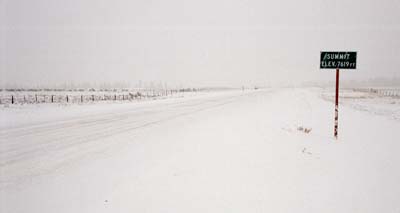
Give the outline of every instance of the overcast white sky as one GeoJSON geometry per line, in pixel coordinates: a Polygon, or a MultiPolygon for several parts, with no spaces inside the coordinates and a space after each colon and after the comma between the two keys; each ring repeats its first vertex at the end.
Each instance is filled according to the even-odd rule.
{"type": "Polygon", "coordinates": [[[0,0],[1,9],[0,13],[1,83],[38,84],[73,82],[100,82],[123,81],[127,82],[148,81],[166,81],[172,83],[199,86],[236,86],[244,84],[259,84],[277,82],[295,82],[325,80],[333,80],[334,72],[329,70],[319,70],[319,51],[324,50],[347,50],[358,51],[357,71],[343,71],[340,78],[359,80],[377,77],[400,77],[400,0],[332,0],[328,1],[314,0],[222,0],[203,0],[199,1],[183,0],[44,0],[0,0]]]}

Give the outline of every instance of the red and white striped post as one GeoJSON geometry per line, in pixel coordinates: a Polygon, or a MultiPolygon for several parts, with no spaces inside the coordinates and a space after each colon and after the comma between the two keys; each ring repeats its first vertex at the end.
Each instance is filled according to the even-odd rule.
{"type": "Polygon", "coordinates": [[[335,114],[334,131],[334,136],[337,140],[338,134],[338,112],[339,96],[339,70],[337,67],[336,72],[336,87],[335,104],[335,114]]]}

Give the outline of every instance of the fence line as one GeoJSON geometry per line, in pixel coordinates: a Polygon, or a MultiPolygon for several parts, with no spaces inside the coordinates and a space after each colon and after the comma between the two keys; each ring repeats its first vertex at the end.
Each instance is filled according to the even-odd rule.
{"type": "Polygon", "coordinates": [[[129,101],[160,97],[172,95],[183,91],[177,90],[165,90],[161,91],[151,91],[151,93],[147,92],[124,93],[120,94],[86,94],[88,95],[80,94],[14,94],[10,95],[0,96],[0,104],[27,104],[50,103],[84,103],[100,101],[129,101]]]}
{"type": "Polygon", "coordinates": [[[365,88],[361,89],[353,89],[353,91],[363,92],[376,94],[376,95],[389,97],[396,98],[400,98],[400,89],[380,89],[368,88],[365,88]]]}

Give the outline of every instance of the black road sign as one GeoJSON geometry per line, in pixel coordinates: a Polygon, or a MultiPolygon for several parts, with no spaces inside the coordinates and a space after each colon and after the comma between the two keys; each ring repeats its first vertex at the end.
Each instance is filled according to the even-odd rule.
{"type": "Polygon", "coordinates": [[[357,52],[321,52],[320,65],[320,69],[356,69],[356,66],[357,52]]]}

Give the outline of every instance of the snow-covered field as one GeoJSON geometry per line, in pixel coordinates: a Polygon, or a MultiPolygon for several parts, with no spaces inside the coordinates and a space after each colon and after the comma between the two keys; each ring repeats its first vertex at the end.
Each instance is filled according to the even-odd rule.
{"type": "Polygon", "coordinates": [[[313,88],[288,88],[284,89],[274,89],[204,93],[192,96],[140,102],[106,103],[79,105],[29,105],[4,107],[0,108],[0,212],[191,212],[400,212],[400,140],[399,99],[377,96],[361,98],[360,92],[349,90],[343,91],[339,111],[339,140],[333,139],[333,121],[334,111],[332,90],[313,88]]]}
{"type": "MultiPolygon", "coordinates": [[[[340,91],[340,99],[341,105],[348,106],[360,111],[364,111],[373,114],[380,115],[397,120],[400,120],[400,88],[378,88],[376,89],[344,89],[340,91]]],[[[334,101],[334,90],[326,90],[322,94],[323,99],[334,101]]]]}

